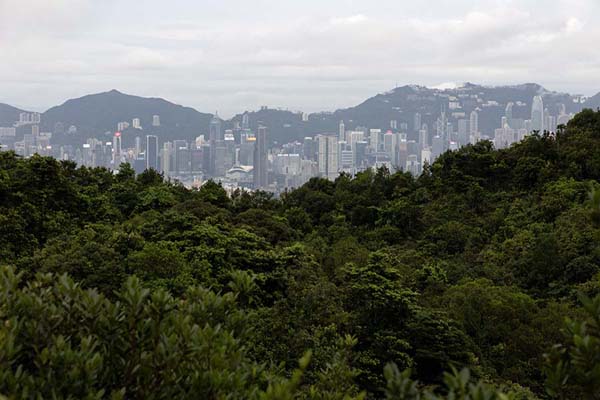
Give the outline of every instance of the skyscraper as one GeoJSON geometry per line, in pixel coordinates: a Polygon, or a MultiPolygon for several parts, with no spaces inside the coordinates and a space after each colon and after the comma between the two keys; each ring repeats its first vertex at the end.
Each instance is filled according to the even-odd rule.
{"type": "Polygon", "coordinates": [[[422,126],[422,119],[421,114],[417,112],[417,113],[414,114],[413,129],[414,132],[419,132],[422,126]]]}
{"type": "Polygon", "coordinates": [[[122,149],[121,142],[121,133],[117,131],[114,135],[113,140],[113,164],[114,168],[116,168],[120,165],[121,161],[121,153],[122,149]]]}
{"type": "Polygon", "coordinates": [[[214,141],[223,140],[223,137],[221,129],[221,120],[216,112],[210,122],[209,135],[209,141],[214,141]]]}
{"type": "Polygon", "coordinates": [[[473,142],[477,142],[479,139],[478,118],[478,114],[475,110],[471,112],[470,117],[470,135],[472,138],[473,142]]]}
{"type": "Polygon", "coordinates": [[[158,115],[153,115],[153,120],[152,125],[153,127],[157,127],[160,126],[160,116],[158,115]]]}
{"type": "Polygon", "coordinates": [[[158,162],[158,140],[157,136],[152,135],[148,135],[146,138],[146,148],[145,152],[146,162],[146,169],[153,169],[158,171],[159,167],[158,162]]]}
{"type": "Polygon", "coordinates": [[[535,96],[532,103],[531,118],[531,131],[537,131],[543,134],[544,128],[544,106],[543,101],[541,96],[535,96]]]}
{"type": "Polygon", "coordinates": [[[263,126],[259,126],[256,138],[254,153],[254,189],[260,189],[265,188],[268,184],[268,173],[267,168],[268,168],[267,145],[267,128],[263,126]]]}
{"type": "Polygon", "coordinates": [[[217,112],[215,112],[209,126],[209,143],[210,147],[209,160],[210,170],[208,171],[209,175],[215,175],[218,169],[217,162],[217,147],[222,147],[223,136],[221,130],[221,120],[219,117],[217,112]]]}
{"type": "Polygon", "coordinates": [[[318,168],[319,174],[323,177],[331,180],[335,180],[338,174],[339,162],[339,149],[337,137],[334,135],[317,135],[318,151],[318,168]]]}
{"type": "Polygon", "coordinates": [[[339,124],[339,139],[337,139],[341,142],[346,140],[345,135],[345,125],[343,120],[341,120],[339,124]]]}
{"type": "Polygon", "coordinates": [[[242,117],[242,121],[241,126],[242,129],[249,129],[249,117],[248,113],[244,113],[242,117]]]}

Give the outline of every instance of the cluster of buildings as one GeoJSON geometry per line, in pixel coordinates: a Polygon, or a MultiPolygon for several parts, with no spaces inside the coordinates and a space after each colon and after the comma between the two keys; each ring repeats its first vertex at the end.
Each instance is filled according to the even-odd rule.
{"type": "Polygon", "coordinates": [[[167,178],[178,180],[188,187],[199,186],[208,179],[220,181],[225,188],[232,190],[239,188],[268,190],[277,193],[303,184],[313,177],[318,176],[333,180],[343,173],[353,175],[366,169],[385,167],[392,171],[403,170],[416,175],[443,153],[480,140],[492,140],[497,148],[505,148],[535,131],[555,131],[557,126],[568,122],[572,115],[566,113],[564,105],[559,106],[558,114],[552,115],[544,105],[541,95],[532,99],[531,119],[514,118],[512,108],[526,106],[519,102],[508,102],[498,127],[493,133],[483,134],[478,127],[481,108],[475,108],[468,114],[460,110],[459,98],[448,98],[448,105],[437,116],[427,115],[427,124],[423,115],[415,112],[411,122],[390,121],[389,129],[371,128],[356,126],[348,130],[344,121],[340,121],[337,132],[319,134],[281,145],[271,145],[268,127],[259,124],[256,131],[250,129],[249,114],[244,114],[240,121],[234,122],[232,129],[224,129],[224,122],[215,114],[210,123],[207,134],[201,134],[191,141],[185,139],[164,141],[159,137],[160,115],[153,116],[151,126],[144,129],[139,118],[116,123],[117,133],[108,132],[107,139],[90,138],[82,145],[52,146],[53,134],[76,134],[76,126],[65,127],[58,123],[52,132],[40,132],[41,116],[36,113],[22,113],[13,127],[0,127],[0,144],[26,157],[36,154],[51,156],[90,167],[104,167],[117,170],[122,163],[129,163],[139,173],[147,169],[157,170],[167,178]],[[22,140],[16,140],[18,131],[25,132],[22,140]],[[128,146],[123,146],[126,134],[128,146]]]}

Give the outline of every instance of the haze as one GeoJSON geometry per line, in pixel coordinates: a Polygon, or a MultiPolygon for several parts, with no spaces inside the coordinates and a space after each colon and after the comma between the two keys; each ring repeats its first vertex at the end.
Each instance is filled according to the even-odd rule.
{"type": "Polygon", "coordinates": [[[394,1],[306,0],[302,1],[240,0],[219,1],[45,0],[0,0],[0,102],[41,110],[70,98],[114,88],[139,95],[163,97],[210,113],[216,109],[224,116],[265,105],[308,111],[329,110],[353,105],[379,91],[410,83],[435,86],[448,82],[468,81],[486,84],[539,83],[552,90],[594,95],[600,88],[600,53],[594,50],[600,41],[600,6],[597,0],[507,1],[394,1]]]}

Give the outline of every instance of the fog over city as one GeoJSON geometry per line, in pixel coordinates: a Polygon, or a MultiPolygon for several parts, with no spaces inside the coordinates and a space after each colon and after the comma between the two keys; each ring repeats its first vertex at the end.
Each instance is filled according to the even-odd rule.
{"type": "Polygon", "coordinates": [[[42,111],[67,99],[114,88],[143,96],[161,97],[208,112],[216,110],[225,117],[266,105],[310,112],[353,106],[374,94],[405,84],[418,84],[432,87],[469,81],[489,85],[536,82],[551,90],[594,95],[600,86],[600,53],[592,51],[600,40],[600,3],[595,0],[503,1],[453,1],[439,0],[423,2],[378,1],[375,7],[372,1],[329,0],[279,1],[263,0],[191,1],[71,0],[0,0],[0,101],[31,110],[42,111]]]}

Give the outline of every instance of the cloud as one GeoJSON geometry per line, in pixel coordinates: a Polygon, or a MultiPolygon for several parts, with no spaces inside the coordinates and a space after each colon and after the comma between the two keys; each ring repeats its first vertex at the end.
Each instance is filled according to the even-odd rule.
{"type": "Polygon", "coordinates": [[[549,0],[543,3],[527,0],[436,1],[405,4],[396,1],[332,0],[325,3],[311,0],[300,3],[259,0],[251,6],[240,0],[229,0],[225,3],[148,0],[141,11],[140,3],[132,0],[0,0],[0,48],[3,58],[0,68],[1,101],[25,104],[54,104],[69,96],[116,87],[128,92],[164,97],[205,110],[219,109],[230,113],[267,104],[311,111],[352,105],[363,98],[388,89],[397,83],[414,83],[432,86],[441,82],[471,81],[492,84],[537,81],[551,89],[577,91],[592,94],[600,89],[591,85],[600,81],[600,55],[593,51],[600,38],[600,28],[589,22],[600,18],[598,0],[549,0]]]}
{"type": "Polygon", "coordinates": [[[362,14],[351,15],[353,16],[343,17],[335,17],[330,20],[331,24],[336,25],[354,25],[361,24],[366,22],[370,19],[369,18],[362,14]]]}

